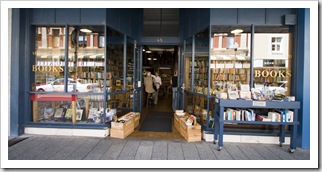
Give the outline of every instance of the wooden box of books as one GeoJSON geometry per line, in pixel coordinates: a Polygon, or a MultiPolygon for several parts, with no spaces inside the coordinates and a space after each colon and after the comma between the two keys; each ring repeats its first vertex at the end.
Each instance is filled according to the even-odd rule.
{"type": "Polygon", "coordinates": [[[133,127],[129,127],[123,130],[115,129],[111,128],[110,131],[110,137],[123,139],[127,137],[129,135],[134,131],[134,125],[132,124],[131,126],[133,127]]]}
{"type": "Polygon", "coordinates": [[[134,123],[133,125],[132,120],[126,120],[128,121],[120,120],[125,122],[111,122],[111,124],[110,137],[119,138],[123,139],[127,137],[129,135],[134,131],[134,123]]]}
{"type": "Polygon", "coordinates": [[[181,129],[181,134],[187,141],[188,142],[196,142],[201,141],[202,134],[201,131],[201,125],[196,122],[192,125],[190,126],[186,124],[187,118],[182,118],[181,120],[180,131],[181,129]]]}
{"type": "Polygon", "coordinates": [[[139,112],[128,112],[130,113],[126,114],[132,121],[133,125],[134,123],[134,128],[138,127],[139,126],[140,114],[139,112]]]}
{"type": "Polygon", "coordinates": [[[120,130],[125,130],[127,128],[131,127],[132,124],[134,128],[134,125],[132,121],[133,120],[127,119],[129,120],[118,119],[121,121],[125,121],[123,122],[111,122],[111,129],[120,130]]]}
{"type": "Polygon", "coordinates": [[[181,122],[181,118],[186,118],[190,115],[188,113],[182,112],[176,112],[178,113],[174,113],[174,117],[173,121],[174,119],[173,125],[174,123],[175,130],[176,128],[178,132],[181,133],[181,128],[180,130],[181,122]]]}

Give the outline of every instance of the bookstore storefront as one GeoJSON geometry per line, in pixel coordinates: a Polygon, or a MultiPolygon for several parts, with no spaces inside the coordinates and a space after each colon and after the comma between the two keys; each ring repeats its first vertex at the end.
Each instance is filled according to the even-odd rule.
{"type": "MultiPolygon", "coordinates": [[[[12,47],[12,57],[11,66],[19,65],[11,70],[12,80],[10,84],[14,91],[11,92],[11,126],[18,125],[19,127],[10,127],[10,134],[15,135],[20,135],[24,133],[26,128],[66,128],[89,129],[106,129],[115,115],[125,114],[133,111],[140,112],[142,107],[141,93],[142,67],[140,48],[143,44],[141,36],[143,30],[135,23],[142,23],[142,9],[53,9],[46,10],[38,9],[13,9],[13,33],[19,33],[13,36],[13,40],[18,46],[12,47]],[[18,102],[19,109],[13,107],[14,102],[18,102]]],[[[305,9],[231,9],[227,10],[219,9],[198,10],[182,9],[186,19],[181,19],[180,27],[182,32],[181,44],[182,56],[178,58],[179,86],[185,89],[179,97],[179,108],[196,115],[206,130],[213,130],[215,105],[215,98],[236,99],[236,93],[243,99],[249,99],[257,95],[257,100],[290,99],[294,98],[302,104],[299,111],[299,143],[301,147],[309,147],[309,141],[305,141],[309,134],[309,114],[303,113],[309,106],[304,95],[306,89],[304,69],[308,67],[304,62],[308,58],[303,43],[307,38],[303,36],[307,29],[308,16],[309,10],[305,9]],[[200,22],[197,27],[192,23],[184,20],[200,22]],[[264,98],[257,90],[265,90],[264,98]],[[194,18],[196,12],[201,18],[194,18]],[[227,12],[227,16],[218,15],[227,12]],[[255,92],[249,92],[253,87],[255,92]],[[274,95],[286,96],[282,98],[274,95]]],[[[275,131],[279,128],[268,128],[262,125],[242,125],[228,124],[227,128],[256,129],[275,131]]]]}

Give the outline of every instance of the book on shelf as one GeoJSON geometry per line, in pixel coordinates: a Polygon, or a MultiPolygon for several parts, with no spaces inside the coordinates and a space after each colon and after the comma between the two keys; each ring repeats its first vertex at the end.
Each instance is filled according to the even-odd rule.
{"type": "Polygon", "coordinates": [[[45,108],[44,111],[44,119],[50,119],[54,117],[55,109],[56,108],[45,108]]]}
{"type": "Polygon", "coordinates": [[[263,115],[256,115],[257,122],[258,121],[262,121],[266,122],[264,121],[270,122],[273,120],[267,117],[269,116],[263,115]]]}
{"type": "Polygon", "coordinates": [[[283,110],[276,110],[276,113],[277,111],[280,115],[281,114],[282,122],[293,122],[293,120],[294,112],[290,110],[286,109],[281,109],[283,110]]]}
{"type": "Polygon", "coordinates": [[[82,118],[83,113],[83,109],[76,109],[76,120],[81,120],[82,118]]]}
{"type": "Polygon", "coordinates": [[[294,114],[294,112],[290,110],[286,110],[288,109],[284,110],[286,111],[286,122],[293,122],[294,114]]]}
{"type": "Polygon", "coordinates": [[[276,112],[268,112],[268,119],[269,117],[272,121],[273,122],[280,122],[280,113],[276,112]]]}
{"type": "Polygon", "coordinates": [[[67,119],[71,119],[72,115],[72,110],[73,109],[69,108],[66,110],[65,117],[67,119]]]}
{"type": "Polygon", "coordinates": [[[54,118],[60,118],[64,117],[66,109],[64,108],[56,108],[54,115],[54,118]]]}
{"type": "Polygon", "coordinates": [[[89,110],[88,119],[93,119],[94,115],[98,112],[98,108],[90,108],[89,110]]]}
{"type": "Polygon", "coordinates": [[[242,116],[240,115],[242,115],[241,110],[237,109],[236,111],[235,109],[235,120],[237,121],[241,121],[242,120],[242,116]]]}
{"type": "Polygon", "coordinates": [[[228,98],[232,100],[235,100],[239,98],[239,96],[238,91],[228,91],[228,98]]]}

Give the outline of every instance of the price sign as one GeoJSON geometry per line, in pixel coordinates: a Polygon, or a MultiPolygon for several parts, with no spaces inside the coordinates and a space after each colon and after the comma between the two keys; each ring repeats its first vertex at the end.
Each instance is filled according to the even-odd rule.
{"type": "Polygon", "coordinates": [[[253,106],[258,106],[265,107],[266,106],[266,102],[264,101],[253,101],[253,106]]]}

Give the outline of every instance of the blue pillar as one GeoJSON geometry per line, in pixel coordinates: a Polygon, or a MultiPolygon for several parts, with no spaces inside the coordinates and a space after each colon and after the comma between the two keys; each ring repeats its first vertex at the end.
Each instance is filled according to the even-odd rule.
{"type": "Polygon", "coordinates": [[[296,80],[297,88],[295,93],[296,99],[301,102],[301,108],[299,112],[299,120],[300,124],[298,128],[298,147],[309,149],[310,147],[310,37],[310,9],[306,8],[307,9],[298,9],[298,21],[297,36],[298,40],[297,49],[297,56],[296,71],[293,76],[295,76],[296,80]]]}
{"type": "Polygon", "coordinates": [[[30,86],[26,86],[26,80],[29,80],[29,77],[26,78],[27,74],[24,70],[30,70],[26,64],[25,51],[25,27],[25,21],[23,17],[25,15],[25,11],[17,8],[13,8],[12,11],[12,35],[10,65],[11,65],[10,72],[10,114],[2,114],[5,115],[10,115],[10,137],[16,137],[23,134],[23,124],[26,117],[25,115],[26,109],[26,104],[30,105],[25,101],[28,101],[27,97],[28,95],[26,91],[30,86]]]}

